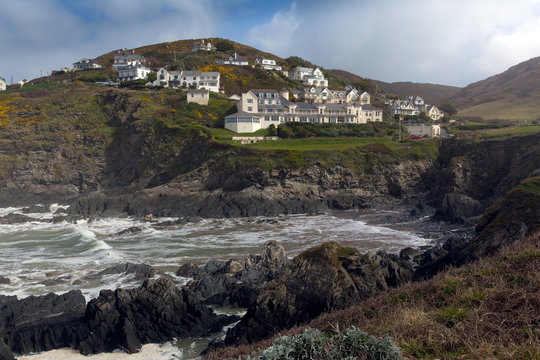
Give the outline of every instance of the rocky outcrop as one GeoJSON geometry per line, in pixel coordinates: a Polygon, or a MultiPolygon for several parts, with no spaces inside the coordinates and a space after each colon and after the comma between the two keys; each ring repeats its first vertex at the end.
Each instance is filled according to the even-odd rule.
{"type": "Polygon", "coordinates": [[[9,348],[0,337],[0,360],[15,360],[15,359],[11,352],[9,348]]]}
{"type": "Polygon", "coordinates": [[[225,325],[239,318],[214,314],[210,308],[202,304],[199,298],[188,290],[178,290],[170,277],[162,277],[156,280],[148,279],[139,288],[131,289],[103,290],[99,297],[86,304],[84,297],[80,291],[74,291],[61,295],[51,294],[19,300],[15,297],[0,296],[0,337],[7,346],[8,350],[0,344],[0,355],[9,359],[10,351],[23,354],[73,346],[85,354],[109,351],[119,348],[129,352],[137,352],[144,343],[169,341],[174,338],[195,337],[206,335],[219,330],[225,325]]]}
{"type": "Polygon", "coordinates": [[[344,308],[376,294],[390,287],[405,283],[412,278],[412,269],[408,263],[396,256],[383,253],[359,255],[354,249],[344,248],[335,243],[326,243],[318,247],[307,250],[293,259],[280,273],[277,278],[266,285],[253,305],[249,309],[238,325],[228,331],[225,341],[226,345],[250,343],[267,337],[282,329],[304,323],[314,318],[323,312],[344,308]]]}
{"type": "Polygon", "coordinates": [[[15,297],[8,297],[0,296],[0,336],[13,352],[22,353],[36,352],[71,346],[77,343],[81,334],[80,320],[84,317],[86,306],[86,300],[79,290],[60,295],[50,294],[37,297],[33,296],[20,300],[15,297]]]}
{"type": "Polygon", "coordinates": [[[187,284],[186,288],[199,296],[206,304],[225,306],[248,307],[256,300],[261,288],[269,281],[275,278],[288,261],[285,250],[277,241],[267,241],[261,255],[254,255],[233,258],[227,261],[210,261],[202,270],[191,264],[186,264],[178,270],[177,275],[195,278],[187,284]]]}
{"type": "Polygon", "coordinates": [[[1,276],[0,277],[0,284],[10,284],[11,282],[12,281],[8,278],[1,276]]]}
{"type": "Polygon", "coordinates": [[[84,320],[90,330],[85,338],[76,347],[84,354],[108,352],[120,347],[129,352],[137,352],[144,343],[158,343],[172,340],[173,338],[196,337],[218,331],[223,326],[235,319],[222,315],[215,315],[211,309],[201,304],[198,298],[186,290],[178,290],[170,278],[163,277],[156,280],[148,280],[138,289],[118,289],[114,291],[102,291],[97,299],[90,301],[87,308],[84,320]]]}
{"type": "Polygon", "coordinates": [[[416,271],[416,278],[424,278],[433,275],[449,266],[458,266],[495,253],[500,249],[528,236],[540,230],[540,177],[533,177],[523,181],[520,185],[508,192],[505,196],[490,207],[476,225],[476,235],[473,239],[452,238],[440,247],[436,247],[427,251],[421,258],[419,267],[416,271]]]}

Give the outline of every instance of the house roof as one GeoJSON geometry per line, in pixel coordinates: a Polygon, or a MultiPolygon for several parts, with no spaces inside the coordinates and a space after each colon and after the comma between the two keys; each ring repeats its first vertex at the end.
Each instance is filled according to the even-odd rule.
{"type": "Polygon", "coordinates": [[[381,109],[374,107],[370,105],[363,105],[362,108],[364,110],[372,110],[381,111],[381,109]]]}
{"type": "Polygon", "coordinates": [[[257,118],[261,118],[261,116],[252,113],[242,112],[244,111],[240,111],[238,112],[227,116],[224,118],[239,117],[248,117],[257,118]]]}
{"type": "Polygon", "coordinates": [[[313,72],[314,70],[313,68],[303,67],[297,67],[296,69],[297,71],[306,72],[313,72]]]}

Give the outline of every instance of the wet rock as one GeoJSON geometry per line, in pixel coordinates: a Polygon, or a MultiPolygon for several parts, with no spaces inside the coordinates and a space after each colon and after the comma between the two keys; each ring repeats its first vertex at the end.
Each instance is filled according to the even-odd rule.
{"type": "Polygon", "coordinates": [[[82,354],[109,352],[119,347],[129,352],[137,352],[144,343],[157,343],[171,340],[177,338],[202,336],[216,331],[237,318],[220,315],[215,315],[211,309],[201,304],[197,297],[185,289],[181,290],[177,289],[172,279],[165,277],[155,280],[148,280],[138,289],[117,289],[116,291],[104,290],[97,299],[92,300],[88,305],[84,321],[92,331],[77,345],[82,354]]]}
{"type": "Polygon", "coordinates": [[[12,355],[11,351],[7,345],[4,342],[2,338],[0,338],[0,360],[15,360],[14,356],[12,355]]]}
{"type": "Polygon", "coordinates": [[[10,284],[11,282],[12,281],[8,278],[1,276],[0,277],[0,284],[10,284]]]}
{"type": "Polygon", "coordinates": [[[177,275],[195,278],[186,287],[200,296],[205,303],[223,306],[235,306],[246,307],[253,303],[257,297],[261,288],[269,281],[275,278],[288,261],[285,250],[277,241],[268,241],[261,255],[252,255],[244,257],[236,257],[227,261],[221,260],[214,260],[209,262],[201,269],[191,265],[184,265],[178,270],[177,275]]]}
{"type": "Polygon", "coordinates": [[[158,269],[146,264],[136,264],[127,262],[129,263],[122,264],[106,269],[95,274],[90,275],[85,278],[90,279],[98,279],[103,277],[107,275],[120,274],[134,274],[136,280],[139,280],[151,278],[155,276],[160,272],[158,269]]]}
{"type": "Polygon", "coordinates": [[[307,322],[323,312],[344,308],[376,294],[392,286],[397,286],[412,279],[412,267],[398,256],[380,252],[376,254],[358,254],[355,249],[344,248],[336,243],[330,242],[303,252],[287,264],[274,280],[268,283],[261,291],[255,302],[248,309],[246,314],[236,326],[228,331],[225,341],[226,345],[235,345],[249,343],[260,340],[272,335],[277,331],[307,322]]]}
{"type": "Polygon", "coordinates": [[[120,236],[130,234],[134,234],[142,232],[142,228],[138,227],[130,227],[114,234],[116,236],[120,236]]]}
{"type": "Polygon", "coordinates": [[[0,224],[17,224],[24,223],[37,220],[35,218],[20,214],[10,213],[10,214],[0,217],[0,224]]]}
{"type": "Polygon", "coordinates": [[[4,339],[11,351],[22,354],[49,350],[57,348],[68,347],[78,342],[81,333],[80,320],[84,317],[86,306],[85,298],[80,291],[76,290],[61,295],[51,294],[37,297],[33,296],[20,300],[15,297],[0,297],[0,338],[4,339]]]}
{"type": "Polygon", "coordinates": [[[33,213],[46,213],[50,211],[50,207],[49,206],[39,205],[32,205],[28,207],[22,209],[22,211],[24,214],[33,213]]]}

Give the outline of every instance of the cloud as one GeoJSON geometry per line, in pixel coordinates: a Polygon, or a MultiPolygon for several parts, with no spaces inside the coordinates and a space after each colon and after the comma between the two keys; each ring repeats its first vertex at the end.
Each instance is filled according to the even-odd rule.
{"type": "Polygon", "coordinates": [[[435,1],[411,0],[406,2],[390,1],[361,1],[343,0],[334,2],[329,6],[322,2],[311,3],[300,0],[288,10],[277,12],[269,23],[257,26],[250,30],[247,39],[251,44],[284,57],[298,55],[327,68],[340,68],[362,76],[387,81],[404,81],[427,82],[463,86],[503,71],[521,61],[540,55],[540,44],[537,40],[540,34],[539,0],[518,0],[511,2],[499,0],[475,0],[435,1]]]}
{"type": "Polygon", "coordinates": [[[8,56],[4,55],[0,57],[0,76],[7,79],[13,74],[15,81],[22,78],[32,79],[39,76],[42,69],[44,75],[54,69],[67,66],[83,57],[95,57],[118,48],[133,47],[161,42],[210,36],[214,34],[220,15],[215,0],[155,0],[151,2],[118,0],[81,0],[76,2],[65,0],[0,0],[0,42],[8,56]]]}

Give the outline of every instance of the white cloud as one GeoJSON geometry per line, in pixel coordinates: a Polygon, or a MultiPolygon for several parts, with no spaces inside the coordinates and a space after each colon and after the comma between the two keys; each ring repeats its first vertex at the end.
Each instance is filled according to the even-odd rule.
{"type": "Polygon", "coordinates": [[[375,2],[342,0],[327,6],[319,2],[312,6],[308,3],[291,8],[288,12],[278,12],[269,23],[257,26],[249,32],[248,42],[281,56],[298,55],[327,68],[338,68],[350,71],[362,76],[387,81],[405,81],[426,82],[465,86],[469,83],[503,71],[519,62],[540,55],[540,22],[539,18],[540,8],[538,0],[516,0],[511,2],[499,0],[441,0],[435,1],[411,0],[406,2],[396,1],[381,1],[375,2]],[[296,27],[294,21],[301,25],[296,27]]]}
{"type": "Polygon", "coordinates": [[[42,69],[44,75],[54,69],[67,66],[83,57],[96,57],[106,52],[123,47],[133,47],[161,42],[210,36],[214,35],[219,14],[214,5],[215,0],[167,0],[141,1],[111,0],[82,0],[76,3],[77,10],[71,13],[59,0],[0,0],[0,42],[4,53],[0,58],[0,75],[8,80],[12,74],[15,81],[22,78],[32,79],[39,76],[42,69]],[[89,11],[97,20],[90,20],[78,15],[78,11],[89,11]]]}

